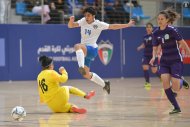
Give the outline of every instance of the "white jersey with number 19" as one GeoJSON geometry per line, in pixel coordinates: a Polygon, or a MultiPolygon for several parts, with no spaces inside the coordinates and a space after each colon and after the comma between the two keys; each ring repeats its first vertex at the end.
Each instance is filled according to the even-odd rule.
{"type": "Polygon", "coordinates": [[[104,22],[98,21],[100,20],[95,20],[93,23],[89,24],[86,22],[85,18],[83,18],[77,21],[77,22],[81,28],[81,43],[87,45],[87,46],[91,46],[95,48],[99,46],[97,44],[96,42],[101,33],[101,31],[109,28],[109,24],[108,24],[104,22]]]}

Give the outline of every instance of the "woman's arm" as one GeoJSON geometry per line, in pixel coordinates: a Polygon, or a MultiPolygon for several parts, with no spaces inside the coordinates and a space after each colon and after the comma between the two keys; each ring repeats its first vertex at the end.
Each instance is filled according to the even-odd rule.
{"type": "Polygon", "coordinates": [[[143,42],[141,45],[137,47],[137,51],[139,51],[144,48],[145,48],[145,46],[143,42]]]}
{"type": "Polygon", "coordinates": [[[68,74],[64,67],[61,67],[60,66],[59,71],[61,74],[59,77],[59,82],[63,83],[67,81],[68,79],[68,74]]]}
{"type": "Polygon", "coordinates": [[[108,29],[115,30],[129,27],[133,26],[135,23],[135,21],[133,20],[129,20],[131,21],[127,24],[110,24],[108,29]]]}
{"type": "Polygon", "coordinates": [[[149,63],[150,63],[152,66],[156,58],[157,54],[158,46],[153,46],[152,58],[149,63]]]}
{"type": "Polygon", "coordinates": [[[68,76],[67,71],[63,68],[65,67],[61,67],[60,66],[59,71],[61,74],[57,73],[59,72],[53,71],[52,72],[52,77],[54,81],[55,79],[55,81],[60,83],[64,83],[68,80],[68,76]]]}
{"type": "Polygon", "coordinates": [[[185,49],[188,55],[190,55],[190,49],[185,40],[181,39],[183,40],[178,41],[178,42],[180,46],[180,48],[181,48],[185,49]]]}
{"type": "Polygon", "coordinates": [[[71,16],[68,23],[68,27],[71,28],[79,27],[79,24],[76,22],[74,22],[75,18],[74,16],[71,16]]]}

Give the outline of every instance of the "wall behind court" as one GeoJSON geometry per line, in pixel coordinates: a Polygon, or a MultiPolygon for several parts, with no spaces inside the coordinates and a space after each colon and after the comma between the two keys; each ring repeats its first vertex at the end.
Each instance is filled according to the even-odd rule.
{"type": "MultiPolygon", "coordinates": [[[[76,61],[76,57],[73,46],[75,44],[80,42],[80,29],[68,29],[66,25],[0,25],[0,46],[5,46],[0,48],[5,48],[1,51],[0,58],[0,77],[0,81],[15,80],[36,80],[36,78],[41,69],[40,65],[38,61],[39,56],[44,55],[48,55],[54,59],[55,69],[58,70],[59,66],[64,66],[67,70],[69,74],[70,79],[75,79],[82,78],[78,72],[78,65],[76,61]]],[[[143,76],[141,67],[141,63],[142,51],[138,53],[136,49],[142,41],[145,31],[145,27],[134,27],[129,29],[103,31],[101,35],[98,40],[99,47],[99,55],[91,65],[91,71],[95,72],[102,77],[107,78],[132,77],[139,77],[143,76]]],[[[190,33],[190,28],[179,28],[183,36],[186,40],[190,40],[190,36],[187,35],[190,33]]],[[[186,64],[184,67],[184,76],[190,76],[190,65],[186,64]]]]}

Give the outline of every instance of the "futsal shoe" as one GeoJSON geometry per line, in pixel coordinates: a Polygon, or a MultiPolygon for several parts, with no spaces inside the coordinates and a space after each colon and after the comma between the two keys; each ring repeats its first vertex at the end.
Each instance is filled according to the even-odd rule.
{"type": "Polygon", "coordinates": [[[87,93],[87,96],[86,94],[84,98],[89,99],[95,95],[95,91],[90,91],[91,92],[87,93]]]}
{"type": "Polygon", "coordinates": [[[144,87],[145,90],[150,91],[151,89],[151,87],[147,86],[149,87],[144,87]]]}
{"type": "Polygon", "coordinates": [[[103,81],[105,82],[105,86],[103,87],[103,91],[104,89],[109,95],[110,93],[110,82],[108,81],[103,81]]]}
{"type": "Polygon", "coordinates": [[[87,112],[87,110],[83,108],[73,107],[71,108],[72,112],[76,113],[83,114],[87,112]]]}
{"type": "Polygon", "coordinates": [[[144,88],[145,87],[151,87],[151,84],[149,82],[145,82],[144,88]]]}
{"type": "Polygon", "coordinates": [[[183,86],[185,89],[189,89],[189,83],[183,78],[185,77],[180,78],[183,80],[183,86]]]}
{"type": "Polygon", "coordinates": [[[179,109],[174,109],[170,112],[168,113],[171,114],[176,114],[181,112],[181,110],[179,109]]]}
{"type": "Polygon", "coordinates": [[[80,74],[85,75],[86,75],[85,69],[83,67],[79,67],[78,70],[80,74]]]}

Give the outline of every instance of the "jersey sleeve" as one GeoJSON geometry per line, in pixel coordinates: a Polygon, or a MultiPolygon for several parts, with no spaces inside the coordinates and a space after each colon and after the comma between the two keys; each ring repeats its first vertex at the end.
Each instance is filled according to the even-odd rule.
{"type": "Polygon", "coordinates": [[[181,35],[179,33],[177,28],[176,28],[172,30],[172,34],[175,39],[175,40],[179,41],[183,39],[181,35]]]}
{"type": "Polygon", "coordinates": [[[52,76],[55,80],[56,81],[60,82],[61,83],[65,83],[68,79],[68,74],[66,70],[65,69],[62,73],[62,74],[57,73],[56,71],[52,71],[52,76]]]}
{"type": "Polygon", "coordinates": [[[80,25],[78,26],[83,26],[85,23],[85,18],[83,18],[79,20],[76,22],[80,25]]]}
{"type": "Polygon", "coordinates": [[[145,35],[142,39],[142,44],[146,45],[144,44],[146,44],[146,39],[145,41],[146,36],[145,35]]]}
{"type": "Polygon", "coordinates": [[[109,28],[109,24],[101,21],[98,21],[99,25],[102,30],[105,30],[109,28]]]}
{"type": "Polygon", "coordinates": [[[152,45],[154,46],[158,46],[159,44],[159,42],[157,38],[155,33],[153,33],[152,36],[152,45]]]}

